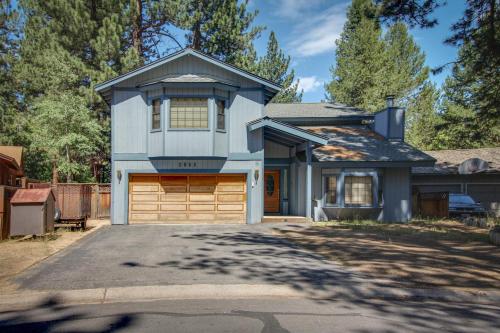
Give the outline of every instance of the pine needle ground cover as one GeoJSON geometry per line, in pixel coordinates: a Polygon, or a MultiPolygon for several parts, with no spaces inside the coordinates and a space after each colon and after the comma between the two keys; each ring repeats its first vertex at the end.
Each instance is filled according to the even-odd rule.
{"type": "Polygon", "coordinates": [[[367,221],[318,223],[306,228],[302,227],[277,230],[282,236],[299,245],[322,255],[329,259],[350,267],[372,278],[392,280],[391,287],[430,288],[443,288],[473,290],[500,289],[500,248],[488,243],[488,230],[467,226],[455,221],[443,221],[414,221],[408,224],[386,224],[367,221]]]}

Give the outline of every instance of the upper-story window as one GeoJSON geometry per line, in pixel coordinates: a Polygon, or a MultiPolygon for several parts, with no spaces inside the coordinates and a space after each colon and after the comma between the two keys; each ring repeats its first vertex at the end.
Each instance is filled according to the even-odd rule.
{"type": "Polygon", "coordinates": [[[157,98],[159,99],[154,99],[152,102],[152,119],[151,126],[152,130],[156,130],[161,129],[161,99],[157,98]]]}
{"type": "Polygon", "coordinates": [[[226,129],[225,116],[225,108],[226,104],[224,100],[217,100],[216,104],[217,108],[217,129],[220,130],[224,130],[226,129]]]}
{"type": "Polygon", "coordinates": [[[170,102],[170,128],[181,128],[204,129],[208,128],[208,100],[205,98],[172,98],[170,102]]]}

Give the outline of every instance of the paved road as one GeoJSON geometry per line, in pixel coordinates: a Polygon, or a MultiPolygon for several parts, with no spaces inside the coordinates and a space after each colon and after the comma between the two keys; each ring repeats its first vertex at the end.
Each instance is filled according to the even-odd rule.
{"type": "MultiPolygon", "coordinates": [[[[168,226],[140,225],[138,226],[113,226],[105,227],[73,246],[50,258],[24,273],[16,280],[23,289],[48,290],[81,289],[132,286],[195,284],[258,284],[281,285],[308,292],[320,291],[340,285],[345,286],[351,285],[356,286],[363,278],[339,265],[325,260],[319,255],[306,251],[279,237],[272,231],[277,225],[266,225],[252,226],[245,225],[185,226],[168,226]]],[[[294,228],[288,224],[287,228],[294,228]]]]}
{"type": "Polygon", "coordinates": [[[372,301],[347,302],[343,301],[327,302],[317,302],[309,300],[291,299],[204,300],[186,300],[137,303],[120,303],[99,305],[61,306],[56,299],[52,299],[39,306],[21,311],[0,311],[0,332],[16,333],[21,332],[108,332],[202,332],[206,333],[241,332],[309,332],[354,332],[358,333],[425,332],[498,332],[500,327],[500,308],[490,306],[436,303],[431,302],[411,303],[372,301]]]}

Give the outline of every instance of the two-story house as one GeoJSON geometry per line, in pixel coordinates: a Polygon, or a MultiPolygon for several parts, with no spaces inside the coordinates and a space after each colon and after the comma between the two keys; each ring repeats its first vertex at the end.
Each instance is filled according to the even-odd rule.
{"type": "Polygon", "coordinates": [[[375,115],[345,106],[325,103],[273,104],[268,102],[282,89],[279,85],[194,50],[185,49],[98,85],[96,89],[111,107],[112,145],[112,205],[111,218],[113,224],[157,223],[260,223],[266,215],[301,216],[315,219],[365,217],[388,221],[408,221],[411,217],[410,168],[417,166],[433,166],[434,159],[404,142],[404,111],[391,105],[375,115]]]}

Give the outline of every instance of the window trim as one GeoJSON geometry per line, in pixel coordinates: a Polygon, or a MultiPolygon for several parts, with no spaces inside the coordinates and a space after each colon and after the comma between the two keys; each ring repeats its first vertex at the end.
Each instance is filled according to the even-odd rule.
{"type": "Polygon", "coordinates": [[[378,191],[379,187],[378,180],[378,173],[375,171],[360,172],[360,171],[349,171],[343,172],[342,183],[342,199],[343,207],[348,208],[379,208],[378,201],[378,191]],[[363,177],[372,177],[372,187],[371,191],[372,199],[372,203],[368,205],[360,204],[346,204],[345,201],[345,180],[344,180],[346,176],[363,177]]]}
{"type": "Polygon", "coordinates": [[[341,191],[340,190],[340,179],[341,175],[338,173],[330,173],[326,174],[322,174],[322,192],[323,196],[322,197],[323,207],[340,207],[340,199],[339,201],[341,191]],[[327,183],[328,177],[335,177],[336,179],[336,202],[334,203],[328,203],[326,199],[327,195],[326,191],[327,187],[327,183]]]}
{"type": "Polygon", "coordinates": [[[211,105],[214,98],[209,96],[189,95],[182,95],[178,96],[168,96],[169,101],[168,106],[168,123],[167,125],[168,131],[211,131],[210,115],[211,113],[211,105]],[[197,127],[193,128],[187,127],[171,127],[171,111],[172,99],[202,99],[206,100],[207,104],[207,127],[203,127],[201,128],[197,127]]]}
{"type": "Polygon", "coordinates": [[[382,208],[384,203],[379,204],[379,189],[380,191],[378,171],[373,169],[369,169],[365,171],[352,171],[341,168],[343,169],[322,168],[321,174],[322,178],[322,201],[323,207],[328,208],[382,208]],[[372,177],[372,205],[363,205],[345,204],[345,182],[344,180],[346,176],[363,176],[372,177]],[[326,176],[337,176],[337,201],[335,205],[329,204],[326,203],[326,176]]]}
{"type": "Polygon", "coordinates": [[[228,121],[227,122],[228,116],[228,99],[224,98],[216,97],[214,98],[214,102],[215,126],[215,130],[218,132],[223,133],[227,133],[227,129],[228,121]],[[217,103],[220,101],[224,102],[224,128],[222,129],[218,128],[218,107],[217,103]]]}
{"type": "Polygon", "coordinates": [[[163,131],[164,108],[164,97],[162,96],[156,96],[149,99],[149,110],[148,115],[149,129],[151,133],[159,132],[163,131]],[[155,100],[159,100],[160,102],[160,127],[155,129],[153,127],[153,101],[155,100]]]}

